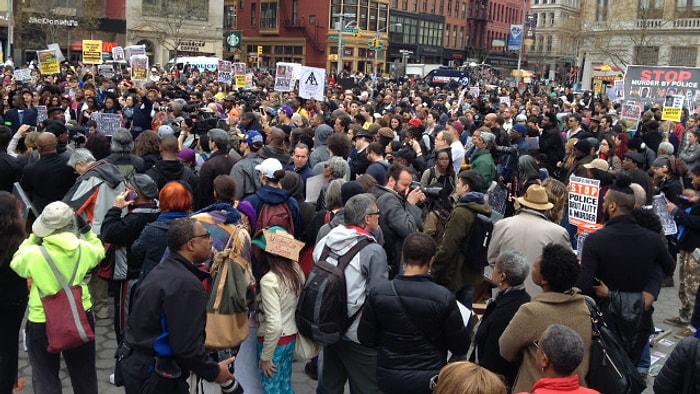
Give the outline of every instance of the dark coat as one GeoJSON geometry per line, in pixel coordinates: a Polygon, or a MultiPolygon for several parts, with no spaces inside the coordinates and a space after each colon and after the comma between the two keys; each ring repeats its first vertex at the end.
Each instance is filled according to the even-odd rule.
{"type": "Polygon", "coordinates": [[[547,169],[552,173],[557,169],[556,165],[558,161],[562,161],[565,155],[565,145],[561,134],[555,125],[543,130],[539,140],[540,152],[547,155],[545,162],[547,169]]]}
{"type": "Polygon", "coordinates": [[[691,252],[700,246],[700,202],[695,204],[691,208],[690,213],[685,212],[683,209],[677,208],[673,211],[673,217],[678,226],[683,226],[684,228],[683,232],[678,242],[678,248],[681,250],[691,252]]]}
{"type": "MultiPolygon", "coordinates": [[[[198,270],[195,265],[174,251],[163,263],[158,265],[149,276],[142,281],[136,292],[125,335],[125,341],[140,353],[153,354],[156,350],[156,343],[160,348],[169,347],[174,359],[182,370],[182,375],[187,376],[191,370],[208,381],[214,381],[220,371],[217,363],[210,358],[204,347],[205,333],[207,294],[202,284],[202,280],[208,277],[207,273],[198,270]],[[165,334],[162,327],[164,319],[168,324],[165,334]],[[161,337],[166,334],[167,342],[161,337]]],[[[130,358],[126,357],[125,363],[130,364],[130,358]]]]}
{"type": "Polygon", "coordinates": [[[73,168],[67,166],[66,156],[55,153],[43,154],[40,160],[25,167],[20,183],[29,198],[33,203],[38,212],[41,213],[46,205],[52,202],[62,200],[66,194],[71,189],[77,178],[73,168]]]}
{"type": "Polygon", "coordinates": [[[367,157],[367,153],[366,149],[361,150],[363,151],[357,153],[355,157],[351,159],[350,163],[351,173],[351,179],[355,179],[358,176],[365,173],[370,164],[369,160],[367,157]]]}
{"type": "Polygon", "coordinates": [[[358,337],[363,345],[378,348],[377,359],[377,381],[382,392],[389,393],[430,393],[429,383],[431,378],[439,373],[440,369],[445,365],[448,350],[455,354],[465,354],[469,346],[469,334],[458,308],[454,295],[443,287],[433,283],[429,275],[404,276],[400,275],[392,281],[406,309],[405,313],[389,282],[385,281],[373,287],[364,308],[358,331],[358,337]]]}
{"type": "Polygon", "coordinates": [[[686,375],[690,374],[690,392],[695,393],[700,392],[700,374],[696,373],[700,370],[700,340],[693,338],[683,338],[677,345],[665,363],[659,374],[655,380],[653,388],[655,394],[675,394],[683,392],[683,386],[686,375]],[[690,365],[691,361],[694,364],[690,365]]]}
{"type": "Polygon", "coordinates": [[[24,109],[22,122],[20,122],[19,114],[18,109],[12,108],[5,113],[4,118],[5,123],[10,122],[9,126],[14,135],[22,124],[33,126],[37,126],[37,113],[35,109],[24,109]]]}
{"type": "Polygon", "coordinates": [[[196,195],[198,183],[198,179],[191,169],[187,167],[179,160],[159,160],[155,165],[146,171],[146,174],[154,180],[159,190],[161,190],[166,183],[170,181],[179,181],[189,186],[192,193],[196,195]]]}
{"type": "Polygon", "coordinates": [[[594,296],[593,285],[595,277],[601,280],[612,290],[617,290],[625,292],[641,292],[645,289],[653,275],[656,264],[660,266],[667,275],[672,274],[676,264],[669,252],[662,236],[637,224],[631,215],[613,217],[603,228],[591,234],[587,237],[583,247],[581,265],[582,269],[576,286],[589,296],[594,296]]]}
{"type": "Polygon", "coordinates": [[[195,204],[195,209],[200,209],[209,205],[215,202],[213,191],[213,180],[219,175],[229,175],[233,166],[236,161],[229,155],[227,151],[219,150],[211,154],[209,158],[202,166],[199,176],[199,181],[197,187],[197,192],[195,204]]]}
{"type": "Polygon", "coordinates": [[[142,268],[143,259],[136,259],[131,250],[131,246],[139,237],[142,231],[148,223],[155,221],[158,217],[159,211],[155,204],[150,204],[147,206],[132,206],[124,217],[121,216],[123,210],[113,207],[108,210],[102,223],[100,237],[103,242],[127,247],[128,278],[131,279],[137,278],[142,268]]]}
{"type": "Polygon", "coordinates": [[[501,335],[521,305],[530,301],[531,297],[524,289],[512,289],[496,297],[488,306],[481,320],[475,335],[475,350],[470,360],[495,373],[503,376],[506,380],[508,387],[512,387],[519,369],[519,362],[509,362],[500,356],[498,342],[501,335]]]}
{"type": "Polygon", "coordinates": [[[22,161],[19,157],[14,157],[8,154],[3,150],[0,154],[0,189],[11,193],[13,188],[14,183],[20,180],[22,173],[22,161]]]}

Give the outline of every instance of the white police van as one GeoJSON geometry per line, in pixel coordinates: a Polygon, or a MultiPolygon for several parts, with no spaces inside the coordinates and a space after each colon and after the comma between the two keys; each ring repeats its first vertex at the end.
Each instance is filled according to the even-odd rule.
{"type": "Polygon", "coordinates": [[[171,70],[176,61],[177,68],[181,71],[188,62],[192,67],[196,67],[200,72],[206,70],[215,71],[219,62],[220,58],[212,57],[199,56],[195,57],[190,57],[184,56],[171,59],[166,65],[166,70],[171,70]]]}

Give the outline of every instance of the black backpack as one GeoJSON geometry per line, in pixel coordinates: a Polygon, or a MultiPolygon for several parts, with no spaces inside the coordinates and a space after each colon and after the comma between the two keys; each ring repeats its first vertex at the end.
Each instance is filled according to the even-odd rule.
{"type": "Polygon", "coordinates": [[[468,208],[474,214],[475,218],[472,224],[470,234],[468,240],[464,245],[463,253],[465,256],[465,264],[478,271],[488,264],[488,247],[493,233],[494,223],[491,216],[487,216],[468,208]]]}
{"type": "Polygon", "coordinates": [[[337,266],[326,261],[331,254],[330,248],[325,245],[318,262],[314,263],[298,302],[295,317],[298,330],[302,335],[323,346],[330,345],[338,342],[353,322],[358,313],[348,317],[347,304],[347,289],[344,270],[361,249],[374,241],[368,238],[363,238],[346,253],[337,259],[337,266]]]}

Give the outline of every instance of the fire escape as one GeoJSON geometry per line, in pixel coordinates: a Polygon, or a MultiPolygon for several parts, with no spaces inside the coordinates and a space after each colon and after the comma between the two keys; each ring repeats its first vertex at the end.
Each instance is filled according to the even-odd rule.
{"type": "Polygon", "coordinates": [[[282,23],[285,28],[291,31],[301,31],[306,38],[311,42],[313,47],[317,52],[321,53],[325,52],[325,47],[319,39],[318,34],[320,27],[313,23],[309,24],[313,29],[313,33],[308,30],[303,18],[300,20],[292,15],[292,11],[289,9],[284,0],[280,0],[279,4],[282,23]]]}
{"type": "Polygon", "coordinates": [[[469,30],[471,39],[470,47],[467,49],[470,56],[479,55],[484,51],[488,51],[492,43],[487,43],[485,42],[488,19],[487,15],[488,5],[488,0],[471,0],[469,4],[470,10],[468,17],[468,19],[470,26],[469,30]]]}

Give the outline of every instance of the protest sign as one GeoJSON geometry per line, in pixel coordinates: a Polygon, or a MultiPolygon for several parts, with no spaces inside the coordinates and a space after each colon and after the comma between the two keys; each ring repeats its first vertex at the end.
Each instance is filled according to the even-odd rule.
{"type": "Polygon", "coordinates": [[[149,63],[148,57],[145,55],[135,55],[130,57],[131,73],[131,79],[134,81],[146,81],[148,77],[149,63]]]}
{"type": "Polygon", "coordinates": [[[92,119],[96,121],[97,125],[97,132],[101,135],[109,136],[113,135],[114,131],[121,127],[121,123],[122,119],[119,114],[105,113],[100,113],[94,112],[92,119]]]}
{"type": "Polygon", "coordinates": [[[59,63],[64,61],[66,60],[60,48],[59,44],[55,43],[53,43],[48,45],[48,49],[54,51],[56,55],[56,57],[59,63]]]}
{"type": "Polygon", "coordinates": [[[245,74],[243,75],[235,75],[235,86],[238,88],[242,88],[246,89],[247,87],[246,76],[245,74]]]}
{"type": "Polygon", "coordinates": [[[664,235],[675,235],[678,231],[675,220],[672,216],[668,211],[667,206],[668,205],[665,196],[662,191],[659,195],[655,195],[652,199],[652,206],[654,211],[660,219],[664,231],[664,235]]]}
{"type": "Polygon", "coordinates": [[[37,56],[39,63],[40,70],[43,75],[50,74],[55,74],[60,72],[59,63],[53,50],[42,50],[37,52],[37,56]]]}
{"type": "Polygon", "coordinates": [[[252,89],[253,87],[253,73],[246,73],[245,76],[245,89],[252,89]]]}
{"type": "Polygon", "coordinates": [[[30,211],[33,213],[34,217],[39,217],[39,213],[36,209],[33,204],[24,191],[19,182],[14,182],[13,187],[12,194],[17,198],[20,211],[21,217],[26,220],[30,211]]]}
{"type": "Polygon", "coordinates": [[[118,46],[112,48],[112,57],[115,62],[119,62],[122,63],[126,61],[125,56],[124,50],[122,47],[118,46]]]}
{"type": "Polygon", "coordinates": [[[294,238],[291,234],[279,232],[274,233],[264,228],[263,233],[266,242],[265,251],[271,254],[281,256],[294,261],[298,261],[300,251],[305,245],[304,243],[296,240],[294,238]]]}
{"type": "Polygon", "coordinates": [[[217,81],[221,83],[232,84],[232,65],[230,61],[219,60],[217,67],[217,81]]]}
{"type": "Polygon", "coordinates": [[[31,70],[28,68],[21,68],[23,69],[18,69],[14,71],[14,76],[16,81],[23,83],[27,83],[31,82],[31,70]]]}
{"type": "Polygon", "coordinates": [[[107,78],[111,78],[115,76],[115,71],[112,65],[110,64],[103,64],[98,66],[98,74],[107,78]]]}
{"type": "Polygon", "coordinates": [[[511,106],[510,97],[508,96],[500,96],[499,99],[499,103],[504,104],[509,107],[511,106]]]}
{"type": "Polygon", "coordinates": [[[672,96],[668,94],[665,98],[664,105],[662,112],[662,120],[667,120],[677,122],[681,122],[681,115],[684,98],[683,96],[676,95],[672,96]]]}
{"type": "Polygon", "coordinates": [[[82,40],[83,48],[83,55],[82,59],[83,63],[90,64],[102,64],[102,58],[101,54],[102,48],[102,40],[82,40]]]}
{"type": "Polygon", "coordinates": [[[618,102],[622,101],[625,97],[624,96],[624,80],[620,79],[613,81],[616,92],[615,96],[614,101],[618,102]]]}
{"type": "Polygon", "coordinates": [[[480,88],[476,86],[469,88],[469,93],[472,97],[473,98],[478,98],[480,94],[480,88]]]}
{"type": "Polygon", "coordinates": [[[507,207],[508,195],[508,189],[505,187],[495,182],[488,188],[488,203],[492,208],[493,211],[497,212],[501,215],[505,215],[507,207]]]}
{"type": "Polygon", "coordinates": [[[597,214],[600,185],[600,181],[581,177],[571,176],[568,188],[568,202],[569,224],[577,226],[587,224],[595,224],[597,220],[597,214]]]}
{"type": "Polygon", "coordinates": [[[235,62],[237,63],[232,63],[233,74],[236,75],[245,75],[247,71],[247,68],[245,63],[235,62]]]}
{"type": "Polygon", "coordinates": [[[686,97],[689,91],[695,102],[700,92],[700,68],[686,67],[662,66],[645,66],[631,65],[627,67],[624,79],[624,98],[646,103],[656,103],[663,104],[667,95],[673,96],[678,95],[686,97]]]}
{"type": "Polygon", "coordinates": [[[283,92],[288,92],[294,90],[293,75],[294,63],[277,63],[275,78],[274,91],[283,92]]]}
{"type": "Polygon", "coordinates": [[[309,67],[304,66],[301,70],[301,77],[299,85],[299,96],[305,99],[313,98],[319,101],[324,101],[325,77],[325,69],[321,68],[309,67]]]}
{"type": "Polygon", "coordinates": [[[643,109],[642,104],[637,102],[631,101],[627,101],[622,107],[620,117],[620,119],[624,121],[628,129],[636,130],[638,121],[640,120],[643,109]]]}
{"type": "Polygon", "coordinates": [[[40,105],[35,107],[35,109],[37,113],[37,123],[39,123],[45,121],[48,117],[47,106],[43,105],[40,105]]]}
{"type": "Polygon", "coordinates": [[[138,55],[146,55],[145,46],[146,45],[133,45],[125,47],[126,57],[127,59],[131,59],[131,57],[138,55]]]}

